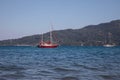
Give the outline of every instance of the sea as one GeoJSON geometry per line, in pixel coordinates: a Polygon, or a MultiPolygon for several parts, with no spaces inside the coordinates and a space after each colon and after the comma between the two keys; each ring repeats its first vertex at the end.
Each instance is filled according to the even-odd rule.
{"type": "Polygon", "coordinates": [[[120,80],[120,47],[113,47],[107,48],[107,47],[81,46],[60,46],[56,48],[39,48],[31,46],[1,46],[0,49],[0,80],[120,80]]]}

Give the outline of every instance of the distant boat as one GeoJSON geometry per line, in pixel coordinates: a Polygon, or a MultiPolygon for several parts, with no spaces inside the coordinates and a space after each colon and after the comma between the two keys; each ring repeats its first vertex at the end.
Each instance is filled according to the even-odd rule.
{"type": "Polygon", "coordinates": [[[50,32],[49,38],[51,39],[48,41],[44,41],[43,36],[43,34],[42,34],[40,43],[38,45],[39,48],[55,48],[59,46],[59,44],[53,41],[53,37],[52,30],[50,32]]]}
{"type": "Polygon", "coordinates": [[[106,44],[102,46],[106,47],[113,47],[117,45],[114,44],[106,44]]]}
{"type": "Polygon", "coordinates": [[[109,31],[108,36],[108,40],[107,44],[105,40],[105,44],[102,46],[107,47],[112,47],[116,46],[113,42],[112,44],[111,37],[112,35],[109,31]]]}

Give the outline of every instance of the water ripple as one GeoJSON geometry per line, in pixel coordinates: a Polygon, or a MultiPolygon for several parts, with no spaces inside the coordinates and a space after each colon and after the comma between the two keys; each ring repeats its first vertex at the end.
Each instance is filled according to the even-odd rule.
{"type": "Polygon", "coordinates": [[[120,78],[120,56],[119,51],[120,53],[120,47],[111,48],[97,47],[90,47],[68,46],[60,46],[62,47],[51,49],[45,49],[33,47],[0,47],[0,80],[119,80],[120,78]]]}

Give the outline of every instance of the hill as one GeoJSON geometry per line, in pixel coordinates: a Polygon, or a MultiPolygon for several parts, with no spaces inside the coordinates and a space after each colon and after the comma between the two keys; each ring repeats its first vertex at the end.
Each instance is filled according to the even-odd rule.
{"type": "MultiPolygon", "coordinates": [[[[58,42],[62,45],[78,45],[93,46],[100,46],[104,44],[109,41],[108,34],[109,32],[111,35],[111,43],[115,43],[116,45],[120,45],[120,20],[115,20],[110,22],[104,23],[103,23],[96,25],[90,25],[80,29],[73,29],[59,30],[53,31],[53,33],[56,37],[57,38],[53,37],[58,40],[58,42]]],[[[42,35],[31,35],[33,36],[28,36],[17,39],[13,39],[0,41],[0,45],[3,46],[7,46],[22,45],[37,45],[39,43],[40,39],[40,36],[42,35]]],[[[44,34],[45,39],[47,39],[49,35],[49,32],[44,34]]]]}

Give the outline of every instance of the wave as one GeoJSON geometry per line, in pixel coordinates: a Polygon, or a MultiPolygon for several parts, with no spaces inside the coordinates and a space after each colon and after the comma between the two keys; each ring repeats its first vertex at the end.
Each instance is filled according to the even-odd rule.
{"type": "Polygon", "coordinates": [[[80,80],[76,77],[68,76],[69,77],[64,77],[60,79],[62,80],[80,80]]]}
{"type": "Polygon", "coordinates": [[[16,66],[17,65],[0,65],[0,70],[3,71],[14,71],[25,70],[25,68],[16,66]]]}
{"type": "Polygon", "coordinates": [[[71,72],[69,71],[73,72],[77,70],[73,69],[67,68],[57,67],[59,68],[54,68],[54,70],[60,72],[58,71],[65,72],[71,72]]]}
{"type": "Polygon", "coordinates": [[[98,71],[103,71],[103,69],[95,67],[91,67],[80,64],[75,63],[74,66],[79,67],[86,69],[98,71]]]}
{"type": "Polygon", "coordinates": [[[98,75],[101,77],[106,80],[119,80],[120,79],[120,75],[98,75]]]}

